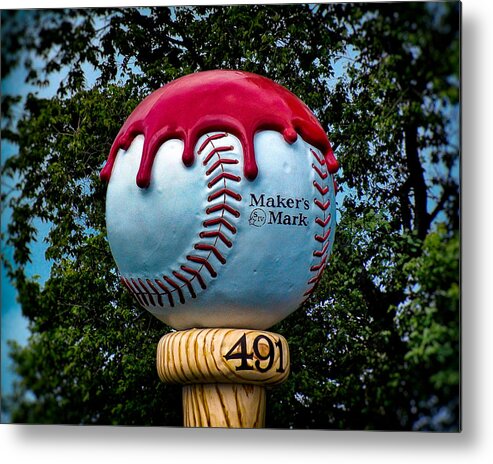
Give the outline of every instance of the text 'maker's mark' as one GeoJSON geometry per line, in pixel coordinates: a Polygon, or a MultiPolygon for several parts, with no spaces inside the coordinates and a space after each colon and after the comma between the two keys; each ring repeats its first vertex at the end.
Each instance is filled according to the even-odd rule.
{"type": "Polygon", "coordinates": [[[250,212],[249,224],[256,227],[261,227],[266,224],[273,224],[308,227],[307,216],[302,213],[310,208],[310,201],[304,198],[288,197],[280,195],[268,196],[263,193],[257,196],[250,192],[250,202],[249,206],[255,208],[250,212]],[[294,211],[292,210],[303,210],[301,211],[294,211]]]}

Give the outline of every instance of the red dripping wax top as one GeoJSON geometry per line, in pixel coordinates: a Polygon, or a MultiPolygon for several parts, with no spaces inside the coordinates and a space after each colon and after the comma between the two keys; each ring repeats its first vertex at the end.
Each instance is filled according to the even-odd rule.
{"type": "Polygon", "coordinates": [[[196,73],[182,77],[164,86],[151,94],[138,105],[123,125],[111,147],[107,162],[100,174],[101,180],[109,181],[114,162],[119,149],[127,150],[135,137],[141,133],[144,137],[144,142],[142,158],[136,181],[139,187],[145,188],[150,184],[153,161],[160,146],[169,139],[181,139],[184,143],[183,162],[187,167],[194,163],[194,148],[200,136],[209,131],[226,131],[236,136],[242,144],[244,155],[244,176],[250,180],[254,180],[258,173],[253,142],[255,133],[262,130],[274,130],[280,132],[288,143],[294,143],[299,135],[307,142],[321,150],[324,155],[329,172],[335,173],[339,166],[325,132],[314,115],[302,101],[287,89],[264,77],[255,74],[239,71],[216,70],[196,73]]]}

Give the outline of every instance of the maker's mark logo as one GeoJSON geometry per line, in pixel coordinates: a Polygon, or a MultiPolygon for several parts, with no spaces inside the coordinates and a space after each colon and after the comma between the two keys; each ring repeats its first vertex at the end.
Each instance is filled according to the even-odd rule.
{"type": "Polygon", "coordinates": [[[310,209],[310,205],[309,199],[301,198],[285,197],[281,195],[268,196],[263,193],[257,196],[250,192],[250,207],[254,208],[251,212],[249,219],[249,225],[256,227],[261,227],[267,224],[274,224],[294,226],[308,227],[307,216],[302,213],[310,209]]]}
{"type": "Polygon", "coordinates": [[[256,208],[251,212],[249,220],[249,224],[256,227],[260,227],[264,225],[266,221],[266,214],[264,210],[260,208],[256,208]]]}

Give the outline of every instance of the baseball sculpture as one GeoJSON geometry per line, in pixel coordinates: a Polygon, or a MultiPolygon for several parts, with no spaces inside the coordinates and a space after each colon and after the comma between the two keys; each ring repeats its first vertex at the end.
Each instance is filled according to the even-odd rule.
{"type": "MultiPolygon", "coordinates": [[[[262,426],[265,398],[262,385],[280,383],[289,373],[289,353],[284,337],[264,331],[297,309],[312,293],[328,260],[335,233],[335,191],[333,175],[339,168],[325,132],[307,106],[288,90],[264,77],[246,72],[221,70],[196,73],[173,81],[151,94],[138,105],[117,134],[100,177],[107,182],[106,215],[108,240],[123,283],[141,305],[159,319],[179,331],[164,336],[158,347],[158,370],[161,380],[195,386],[195,391],[184,390],[185,426],[262,426]],[[224,388],[240,389],[258,409],[250,421],[234,423],[229,412],[211,413],[211,406],[198,407],[194,395],[209,393],[216,396],[218,407],[224,409],[224,388]]],[[[238,397],[236,389],[230,396],[238,397]]]]}

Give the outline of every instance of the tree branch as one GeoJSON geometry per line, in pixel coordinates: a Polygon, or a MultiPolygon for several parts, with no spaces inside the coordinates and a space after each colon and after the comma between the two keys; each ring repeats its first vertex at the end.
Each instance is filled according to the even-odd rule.
{"type": "Polygon", "coordinates": [[[429,220],[431,224],[436,218],[438,214],[442,211],[444,206],[451,196],[455,191],[455,185],[449,183],[444,185],[443,189],[442,194],[439,201],[433,210],[429,215],[429,220]]]}

